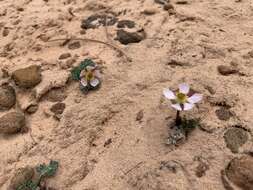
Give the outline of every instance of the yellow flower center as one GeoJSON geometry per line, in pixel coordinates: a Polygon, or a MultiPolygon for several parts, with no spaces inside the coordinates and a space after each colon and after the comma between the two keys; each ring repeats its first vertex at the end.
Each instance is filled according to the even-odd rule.
{"type": "Polygon", "coordinates": [[[87,71],[86,75],[85,76],[85,77],[87,81],[91,81],[92,80],[94,76],[92,71],[87,71]]]}
{"type": "Polygon", "coordinates": [[[187,96],[184,94],[179,92],[176,94],[177,100],[177,102],[181,104],[183,104],[187,102],[187,96]]]}

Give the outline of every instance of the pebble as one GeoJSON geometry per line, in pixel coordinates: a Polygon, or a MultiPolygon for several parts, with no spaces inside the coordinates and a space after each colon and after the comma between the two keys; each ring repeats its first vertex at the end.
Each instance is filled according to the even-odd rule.
{"type": "Polygon", "coordinates": [[[64,100],[66,100],[64,99],[68,96],[65,93],[63,88],[55,88],[51,90],[47,93],[45,95],[43,99],[44,99],[51,102],[60,102],[64,100]]]}
{"type": "Polygon", "coordinates": [[[168,3],[164,5],[163,9],[165,10],[169,10],[174,9],[174,6],[172,4],[168,3]]]}
{"type": "Polygon", "coordinates": [[[126,45],[132,43],[138,43],[142,41],[145,37],[145,36],[144,32],[128,32],[122,29],[117,31],[117,36],[116,40],[117,40],[122,44],[126,45]]]}
{"type": "Polygon", "coordinates": [[[11,134],[17,133],[21,131],[25,126],[26,122],[25,123],[25,118],[24,114],[23,114],[19,112],[13,111],[15,112],[10,112],[5,114],[1,117],[0,118],[0,133],[11,134]]]}
{"type": "Polygon", "coordinates": [[[72,56],[71,55],[70,53],[64,53],[60,55],[58,59],[63,60],[61,59],[66,59],[72,56]]]}
{"type": "Polygon", "coordinates": [[[248,155],[244,155],[241,157],[232,159],[225,170],[225,172],[227,176],[228,179],[243,190],[249,190],[253,189],[253,157],[248,155]]]}
{"type": "Polygon", "coordinates": [[[27,113],[31,114],[35,113],[38,109],[38,104],[33,104],[35,105],[30,105],[26,110],[27,113]]]}
{"type": "Polygon", "coordinates": [[[36,65],[34,65],[21,69],[19,69],[13,72],[12,77],[14,80],[17,86],[24,88],[31,88],[35,86],[41,82],[41,71],[40,67],[36,65]]]}
{"type": "Polygon", "coordinates": [[[188,1],[184,0],[178,0],[174,3],[179,4],[188,4],[188,1]]]}
{"type": "Polygon", "coordinates": [[[19,186],[28,181],[32,179],[34,175],[34,173],[35,173],[33,168],[26,166],[28,167],[20,168],[14,173],[14,174],[10,182],[8,190],[16,190],[20,187],[19,186]]]}
{"type": "Polygon", "coordinates": [[[170,0],[154,0],[154,2],[162,5],[166,4],[170,2],[170,0]]]}
{"type": "Polygon", "coordinates": [[[227,147],[234,153],[238,153],[240,147],[245,144],[248,140],[248,134],[244,129],[238,128],[232,127],[234,128],[229,129],[225,132],[224,137],[227,147]]]}
{"type": "Polygon", "coordinates": [[[148,15],[153,15],[157,13],[159,11],[155,8],[146,8],[143,12],[143,14],[148,15]]]}
{"type": "Polygon", "coordinates": [[[54,104],[50,109],[50,111],[57,115],[60,114],[62,114],[64,111],[66,106],[65,103],[57,102],[59,103],[54,104]]]}
{"type": "Polygon", "coordinates": [[[117,27],[120,28],[127,28],[125,27],[130,28],[134,28],[136,24],[135,23],[134,21],[128,20],[122,20],[118,22],[117,27]]]}
{"type": "Polygon", "coordinates": [[[7,110],[11,108],[15,105],[16,101],[16,97],[15,90],[10,86],[8,85],[4,85],[0,87],[0,110],[7,110]]]}
{"type": "Polygon", "coordinates": [[[227,121],[231,118],[232,114],[229,109],[225,108],[226,107],[221,107],[221,108],[215,111],[216,115],[220,120],[227,121]]]}
{"type": "Polygon", "coordinates": [[[78,41],[74,42],[68,44],[68,48],[71,50],[77,49],[81,47],[81,43],[78,41]]]}
{"type": "Polygon", "coordinates": [[[117,18],[112,15],[99,14],[96,14],[92,15],[86,19],[82,21],[81,28],[86,29],[93,29],[97,28],[102,25],[103,26],[108,25],[106,26],[111,26],[115,24],[118,20],[117,18]]]}
{"type": "Polygon", "coordinates": [[[225,76],[238,73],[239,72],[238,69],[235,68],[231,66],[221,65],[217,67],[218,71],[221,75],[225,75],[225,76]]]}
{"type": "Polygon", "coordinates": [[[9,29],[8,28],[4,28],[2,34],[3,37],[5,37],[9,35],[9,29]]]}

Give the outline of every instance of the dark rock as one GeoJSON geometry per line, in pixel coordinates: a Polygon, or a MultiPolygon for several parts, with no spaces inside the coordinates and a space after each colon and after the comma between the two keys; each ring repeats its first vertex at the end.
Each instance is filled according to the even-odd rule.
{"type": "Polygon", "coordinates": [[[7,113],[1,117],[0,118],[0,133],[11,134],[20,132],[25,126],[26,122],[25,123],[25,118],[24,114],[14,111],[16,112],[11,112],[7,113]]]}
{"type": "Polygon", "coordinates": [[[27,113],[31,114],[35,113],[38,109],[38,105],[36,104],[32,105],[30,105],[26,110],[27,113]]]}
{"type": "Polygon", "coordinates": [[[143,118],[144,114],[143,110],[142,110],[138,112],[136,116],[136,121],[142,122],[141,121],[143,118]]]}
{"type": "Polygon", "coordinates": [[[59,103],[54,104],[50,109],[51,111],[57,115],[58,114],[62,114],[64,111],[66,106],[65,103],[57,102],[59,103]]]}
{"type": "Polygon", "coordinates": [[[206,163],[202,162],[199,162],[198,166],[197,167],[195,172],[196,176],[200,178],[204,176],[205,176],[206,172],[209,168],[209,167],[206,163]]]}
{"type": "Polygon", "coordinates": [[[219,73],[222,75],[226,75],[225,76],[238,73],[239,72],[238,69],[235,68],[231,66],[219,65],[221,66],[217,66],[219,67],[217,68],[219,73]]]}
{"type": "Polygon", "coordinates": [[[117,36],[116,40],[117,40],[122,44],[126,45],[130,43],[138,43],[144,39],[145,37],[145,35],[143,31],[141,32],[128,32],[121,29],[117,31],[117,36]]]}
{"type": "Polygon", "coordinates": [[[64,53],[60,55],[59,58],[60,60],[69,58],[70,56],[71,58],[71,54],[69,53],[64,53]]]}
{"type": "Polygon", "coordinates": [[[225,170],[225,172],[229,180],[239,187],[243,190],[252,190],[253,188],[253,157],[246,155],[243,156],[239,158],[236,158],[232,159],[225,170]]]}
{"type": "Polygon", "coordinates": [[[154,2],[162,5],[166,4],[170,2],[170,0],[154,0],[154,2]]]}
{"type": "Polygon", "coordinates": [[[40,67],[36,65],[33,65],[26,68],[20,69],[19,69],[13,72],[12,77],[17,85],[20,87],[25,88],[31,88],[35,86],[41,82],[41,72],[40,67]]]}
{"type": "Polygon", "coordinates": [[[165,4],[163,8],[165,9],[163,10],[169,10],[174,9],[174,6],[172,4],[168,3],[166,4],[165,4]]]}
{"type": "Polygon", "coordinates": [[[240,147],[246,143],[249,137],[247,132],[243,129],[239,128],[232,127],[234,128],[229,129],[225,132],[224,137],[227,147],[234,153],[238,153],[240,147]]]}
{"type": "Polygon", "coordinates": [[[118,20],[117,18],[111,15],[109,15],[101,14],[103,15],[97,14],[93,15],[92,15],[86,19],[82,21],[82,23],[81,28],[86,29],[93,29],[97,28],[102,25],[103,26],[108,25],[106,26],[111,26],[115,24],[118,20]]]}
{"type": "Polygon", "coordinates": [[[9,35],[9,29],[8,28],[4,28],[2,33],[3,37],[5,37],[9,35]]]}
{"type": "Polygon", "coordinates": [[[71,50],[77,49],[81,47],[81,45],[79,41],[75,41],[77,42],[73,42],[68,44],[68,48],[71,50]]]}
{"type": "Polygon", "coordinates": [[[216,115],[219,119],[224,121],[228,121],[232,115],[232,114],[229,109],[225,108],[226,107],[221,107],[221,108],[215,111],[216,115]]]}
{"type": "Polygon", "coordinates": [[[51,102],[60,102],[64,100],[66,100],[64,99],[68,96],[65,93],[64,88],[55,88],[51,90],[46,94],[45,95],[43,98],[43,100],[47,100],[51,102]]]}
{"type": "Polygon", "coordinates": [[[19,168],[15,173],[12,178],[10,182],[10,184],[8,188],[8,190],[17,190],[20,186],[21,185],[32,179],[34,175],[34,169],[30,167],[26,167],[24,168],[19,168]]]}
{"type": "Polygon", "coordinates": [[[106,141],[104,144],[104,147],[106,147],[112,143],[112,139],[110,138],[107,140],[106,141]]]}
{"type": "Polygon", "coordinates": [[[16,102],[16,96],[15,91],[12,86],[6,85],[4,85],[0,87],[0,110],[7,110],[14,106],[16,102]]]}
{"type": "Polygon", "coordinates": [[[178,0],[174,3],[179,4],[188,4],[188,1],[184,0],[178,0]]]}
{"type": "Polygon", "coordinates": [[[153,8],[146,8],[142,13],[146,15],[153,15],[157,13],[158,12],[157,9],[153,8]]]}
{"type": "Polygon", "coordinates": [[[125,27],[130,28],[134,28],[136,24],[135,23],[134,21],[128,20],[122,20],[118,22],[117,27],[120,28],[127,28],[125,27]]]}

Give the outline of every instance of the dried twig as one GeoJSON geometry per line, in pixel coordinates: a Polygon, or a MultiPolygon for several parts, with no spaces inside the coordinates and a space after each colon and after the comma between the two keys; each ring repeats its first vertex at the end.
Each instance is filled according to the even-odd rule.
{"type": "Polygon", "coordinates": [[[124,55],[127,60],[127,61],[132,62],[132,59],[120,48],[115,45],[108,42],[106,42],[98,40],[86,38],[63,38],[61,39],[55,39],[49,40],[49,42],[60,41],[68,41],[68,42],[73,40],[78,41],[82,41],[91,42],[103,44],[108,46],[114,49],[120,53],[122,55],[124,55]]]}
{"type": "Polygon", "coordinates": [[[145,162],[142,161],[140,162],[134,166],[124,173],[124,175],[126,175],[133,171],[133,170],[137,168],[142,164],[145,162]]]}

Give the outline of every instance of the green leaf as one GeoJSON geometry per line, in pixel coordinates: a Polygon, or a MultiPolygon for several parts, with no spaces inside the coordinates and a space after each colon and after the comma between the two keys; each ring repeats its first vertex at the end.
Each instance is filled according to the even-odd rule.
{"type": "Polygon", "coordinates": [[[57,161],[53,161],[51,160],[49,164],[50,165],[43,164],[39,165],[36,169],[36,170],[40,175],[41,178],[45,177],[49,177],[54,176],[58,168],[59,164],[57,161]]]}
{"type": "Polygon", "coordinates": [[[82,70],[83,70],[88,66],[95,66],[95,63],[90,59],[85,59],[85,60],[81,62],[79,66],[72,69],[71,73],[73,81],[74,80],[80,80],[80,74],[82,70]]]}
{"type": "Polygon", "coordinates": [[[38,186],[32,181],[30,180],[26,182],[18,187],[17,190],[37,190],[38,186]]]}

